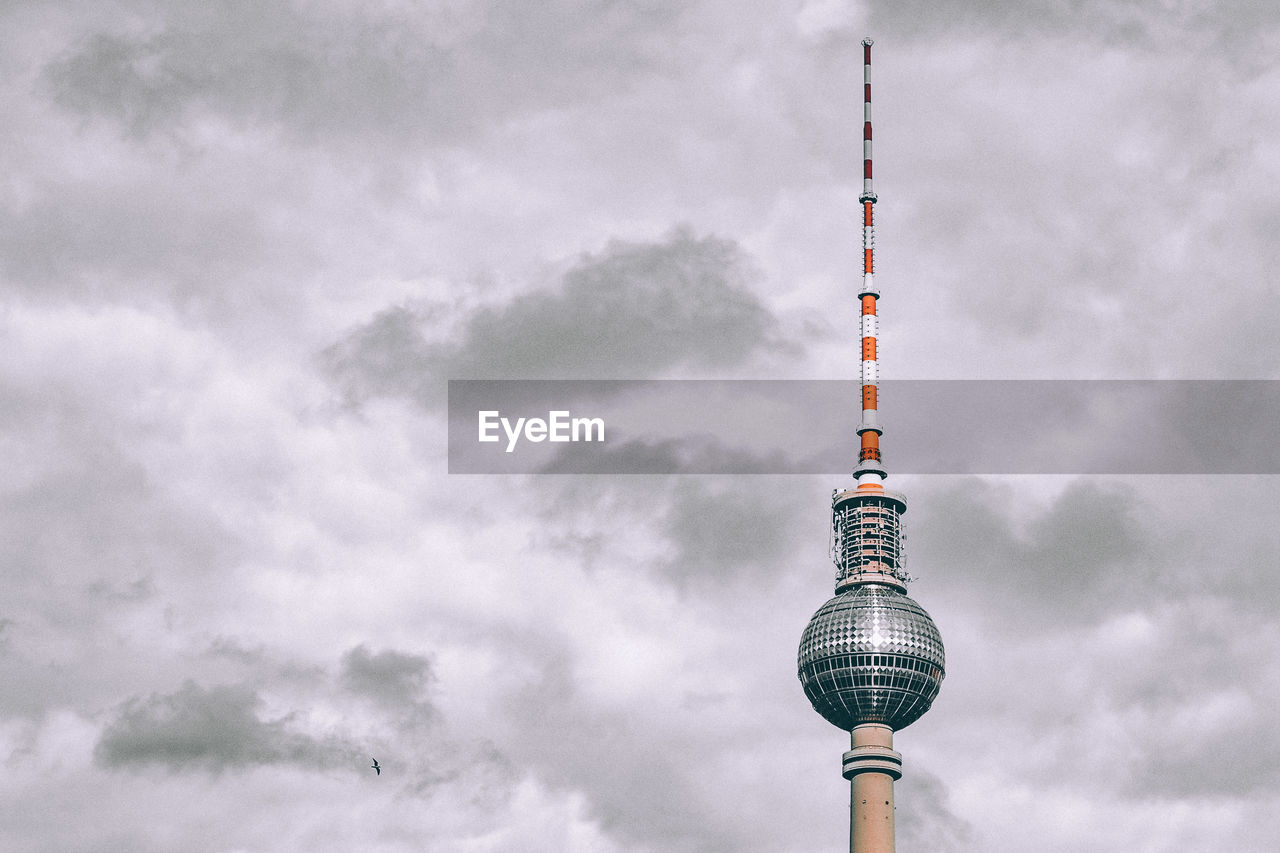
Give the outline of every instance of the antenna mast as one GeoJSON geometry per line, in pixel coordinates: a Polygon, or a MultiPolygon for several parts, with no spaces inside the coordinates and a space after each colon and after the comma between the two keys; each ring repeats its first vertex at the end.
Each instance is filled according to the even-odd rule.
{"type": "Polygon", "coordinates": [[[863,212],[863,281],[859,296],[861,304],[861,347],[862,413],[859,427],[860,445],[858,465],[854,472],[860,489],[878,490],[887,473],[883,467],[879,441],[882,430],[877,421],[878,362],[877,357],[878,324],[877,303],[879,293],[874,282],[874,228],[873,211],[877,198],[873,187],[871,100],[871,38],[866,36],[863,40],[864,76],[864,112],[863,145],[864,167],[863,190],[860,196],[863,212]]]}

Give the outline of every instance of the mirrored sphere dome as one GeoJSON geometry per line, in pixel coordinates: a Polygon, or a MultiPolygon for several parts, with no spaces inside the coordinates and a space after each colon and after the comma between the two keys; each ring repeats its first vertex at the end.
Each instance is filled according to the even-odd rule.
{"type": "Polygon", "coordinates": [[[814,615],[803,633],[798,654],[798,676],[815,710],[833,724],[847,731],[862,723],[883,723],[898,731],[916,720],[928,710],[938,693],[945,669],[944,647],[938,629],[926,611],[910,597],[887,585],[867,584],[852,588],[828,600],[814,615]]]}

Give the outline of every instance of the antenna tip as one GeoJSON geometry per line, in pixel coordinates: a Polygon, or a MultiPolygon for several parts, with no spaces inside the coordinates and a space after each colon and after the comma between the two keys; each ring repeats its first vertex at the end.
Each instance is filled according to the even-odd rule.
{"type": "Polygon", "coordinates": [[[862,44],[869,47],[873,44],[873,40],[869,35],[862,40],[862,44]]]}

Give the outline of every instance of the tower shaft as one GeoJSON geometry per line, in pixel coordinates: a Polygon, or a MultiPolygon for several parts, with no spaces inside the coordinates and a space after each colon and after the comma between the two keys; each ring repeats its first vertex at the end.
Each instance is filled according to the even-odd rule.
{"type": "Polygon", "coordinates": [[[851,749],[844,755],[843,774],[851,783],[850,853],[895,853],[894,795],[893,784],[901,775],[901,755],[892,749],[892,729],[881,724],[864,724],[854,728],[851,733],[851,749]]]}
{"type": "Polygon", "coordinates": [[[893,778],[881,773],[862,773],[851,779],[850,853],[895,853],[895,834],[893,794],[893,778]]]}

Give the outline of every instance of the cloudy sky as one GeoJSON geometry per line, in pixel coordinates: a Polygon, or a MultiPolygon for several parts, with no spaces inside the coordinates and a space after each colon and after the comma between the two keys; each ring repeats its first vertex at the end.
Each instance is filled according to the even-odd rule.
{"type": "MultiPolygon", "coordinates": [[[[848,738],[810,710],[794,674],[798,636],[835,579],[826,555],[828,495],[848,477],[451,476],[446,472],[447,378],[851,378],[856,364],[861,37],[875,36],[877,242],[885,377],[943,379],[1280,379],[1280,19],[1264,0],[929,3],[880,0],[371,0],[8,0],[0,5],[0,570],[0,848],[27,851],[601,851],[836,851],[846,842],[848,791],[838,772],[848,738]]],[[[902,476],[913,596],[933,613],[948,647],[948,677],[932,712],[896,738],[907,768],[898,788],[899,853],[1271,850],[1280,831],[1278,479],[1244,476],[902,476]]],[[[1167,410],[1152,419],[1201,418],[1204,434],[1241,413],[1167,410]]]]}

